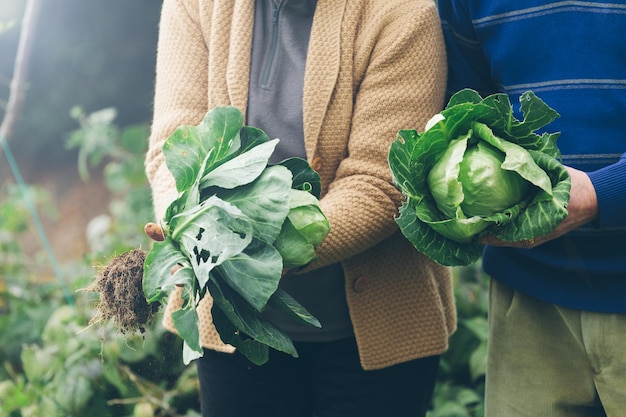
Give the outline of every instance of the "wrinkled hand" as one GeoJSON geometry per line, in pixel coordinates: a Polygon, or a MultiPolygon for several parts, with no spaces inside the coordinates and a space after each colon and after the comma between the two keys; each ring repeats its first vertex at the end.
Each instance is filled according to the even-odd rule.
{"type": "Polygon", "coordinates": [[[487,234],[481,237],[479,241],[482,244],[494,246],[503,246],[521,248],[534,248],[544,243],[559,237],[587,223],[596,219],[598,215],[598,204],[595,190],[588,175],[584,172],[570,167],[566,167],[571,177],[571,186],[570,197],[568,207],[568,215],[553,231],[546,235],[530,240],[515,242],[502,241],[491,234],[487,234]]]}

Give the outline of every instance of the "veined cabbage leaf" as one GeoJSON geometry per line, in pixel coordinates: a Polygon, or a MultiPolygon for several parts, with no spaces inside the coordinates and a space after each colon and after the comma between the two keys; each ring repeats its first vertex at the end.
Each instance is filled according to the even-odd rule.
{"type": "Polygon", "coordinates": [[[163,147],[166,163],[175,180],[178,196],[169,206],[161,223],[165,240],[155,243],[147,255],[144,265],[143,288],[148,302],[164,302],[176,288],[181,288],[182,308],[172,315],[175,328],[184,341],[183,356],[186,364],[202,355],[197,307],[200,300],[210,293],[213,300],[212,313],[214,324],[223,341],[234,346],[254,363],[261,364],[268,360],[269,347],[297,357],[296,348],[286,335],[262,316],[264,309],[269,306],[309,325],[320,327],[319,322],[294,299],[278,287],[284,269],[303,266],[316,259],[315,248],[329,233],[330,225],[319,205],[321,185],[319,176],[304,159],[292,158],[271,166],[268,162],[279,140],[271,140],[262,130],[244,125],[242,113],[234,107],[217,107],[207,113],[198,126],[181,126],[168,138],[163,147]]]}
{"type": "Polygon", "coordinates": [[[389,164],[395,184],[406,198],[396,220],[405,236],[421,252],[442,265],[455,266],[471,264],[480,258],[483,248],[477,239],[482,233],[491,233],[505,241],[529,240],[550,233],[567,215],[570,187],[569,174],[559,160],[560,152],[556,144],[559,133],[536,133],[560,115],[530,91],[522,94],[520,100],[523,120],[517,120],[507,94],[495,94],[482,98],[475,90],[465,89],[452,96],[445,109],[430,120],[425,131],[400,130],[389,151],[389,164]]]}

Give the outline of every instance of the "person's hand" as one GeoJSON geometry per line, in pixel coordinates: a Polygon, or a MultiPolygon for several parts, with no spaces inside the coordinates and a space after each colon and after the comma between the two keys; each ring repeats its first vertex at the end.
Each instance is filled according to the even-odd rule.
{"type": "Polygon", "coordinates": [[[522,248],[533,248],[563,235],[568,232],[596,219],[598,215],[598,205],[595,190],[588,175],[584,172],[570,167],[566,167],[571,177],[571,186],[570,197],[568,207],[568,215],[553,231],[546,235],[530,240],[515,242],[502,241],[491,234],[487,234],[481,237],[479,241],[482,244],[494,246],[502,246],[522,248]]]}
{"type": "Polygon", "coordinates": [[[147,223],[144,227],[144,231],[147,236],[151,239],[155,241],[163,241],[165,238],[164,234],[161,227],[158,224],[154,223],[147,223]]]}

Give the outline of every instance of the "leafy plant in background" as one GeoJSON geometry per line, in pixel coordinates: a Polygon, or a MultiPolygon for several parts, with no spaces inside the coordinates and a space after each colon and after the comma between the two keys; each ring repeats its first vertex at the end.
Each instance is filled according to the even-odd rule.
{"type": "MultiPolygon", "coordinates": [[[[24,254],[19,237],[26,235],[30,232],[28,213],[21,198],[21,190],[14,184],[5,184],[0,190],[0,261],[0,363],[6,366],[0,366],[0,380],[9,377],[13,367],[6,364],[18,364],[22,344],[38,341],[42,329],[50,315],[63,301],[58,292],[56,283],[42,281],[36,284],[31,277],[40,277],[48,272],[37,258],[29,259],[24,254]]],[[[32,187],[27,190],[31,199],[44,214],[53,218],[56,214],[49,204],[49,195],[42,189],[32,187]]]]}
{"type": "MultiPolygon", "coordinates": [[[[28,214],[23,208],[15,186],[7,185],[0,192],[0,284],[0,336],[0,417],[49,416],[53,417],[114,416],[197,417],[199,408],[195,367],[183,366],[179,339],[162,330],[158,316],[144,336],[123,335],[108,325],[89,326],[89,319],[93,316],[95,300],[84,292],[76,292],[72,303],[68,303],[57,283],[45,278],[46,262],[38,256],[27,258],[19,246],[20,237],[30,232],[28,214]]],[[[142,232],[143,225],[152,215],[149,192],[143,171],[143,162],[147,128],[140,126],[120,129],[114,125],[111,111],[89,116],[76,109],[73,114],[81,119],[81,129],[71,134],[68,146],[85,149],[83,169],[102,169],[107,185],[113,196],[108,217],[94,219],[91,225],[93,250],[83,262],[64,265],[64,276],[75,277],[69,284],[73,290],[84,288],[94,272],[94,265],[104,262],[107,254],[148,243],[142,232]],[[99,136],[94,132],[106,132],[106,136],[99,136]]],[[[38,208],[51,207],[44,191],[31,187],[30,192],[38,203],[38,208]]]]}
{"type": "Polygon", "coordinates": [[[481,271],[480,262],[471,265],[453,268],[454,289],[458,316],[458,329],[451,337],[449,350],[442,355],[441,366],[430,410],[426,417],[484,417],[484,385],[485,379],[488,325],[487,320],[488,298],[488,277],[481,271]]]}
{"type": "Polygon", "coordinates": [[[68,149],[78,149],[78,170],[81,177],[85,180],[91,177],[90,170],[97,168],[101,169],[108,189],[112,194],[112,200],[109,206],[109,214],[95,217],[88,226],[87,231],[92,256],[96,257],[125,251],[131,248],[150,245],[148,240],[141,231],[144,223],[153,218],[150,190],[145,177],[143,161],[147,147],[148,126],[141,124],[120,128],[114,122],[117,112],[111,107],[87,114],[79,107],[74,107],[69,114],[79,123],[80,128],[70,133],[66,145],[68,149]]]}

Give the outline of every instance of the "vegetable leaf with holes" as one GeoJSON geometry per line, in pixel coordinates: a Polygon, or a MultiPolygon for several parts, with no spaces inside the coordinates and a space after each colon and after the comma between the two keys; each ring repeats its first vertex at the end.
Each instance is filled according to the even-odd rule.
{"type": "Polygon", "coordinates": [[[175,328],[184,341],[183,350],[185,363],[202,356],[197,305],[209,293],[213,300],[212,314],[214,324],[223,341],[234,346],[254,363],[261,364],[267,361],[270,347],[297,357],[296,349],[289,337],[264,318],[262,312],[269,306],[301,322],[318,327],[320,323],[294,299],[278,287],[284,269],[301,267],[316,259],[315,249],[329,233],[330,225],[319,205],[320,177],[305,160],[293,157],[275,165],[267,163],[279,140],[269,138],[262,130],[244,125],[242,113],[234,107],[217,107],[207,113],[198,126],[181,126],[168,138],[163,147],[166,163],[175,180],[178,196],[169,206],[161,223],[165,240],[155,243],[145,259],[143,287],[148,302],[163,302],[176,288],[180,288],[183,306],[172,316],[175,328]]]}

